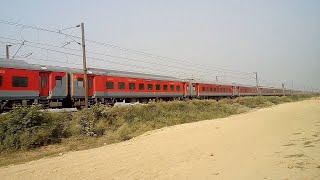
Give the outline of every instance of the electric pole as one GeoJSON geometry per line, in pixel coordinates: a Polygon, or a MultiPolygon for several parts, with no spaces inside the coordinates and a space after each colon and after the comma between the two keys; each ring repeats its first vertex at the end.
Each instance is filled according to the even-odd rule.
{"type": "Polygon", "coordinates": [[[84,80],[85,96],[85,109],[88,109],[88,80],[87,75],[86,58],[85,41],[84,24],[85,23],[81,23],[82,40],[82,44],[83,58],[83,66],[84,76],[84,80]]]}
{"type": "Polygon", "coordinates": [[[254,72],[256,77],[256,83],[257,93],[259,93],[260,94],[258,80],[258,76],[257,72],[254,72]]]}
{"type": "Polygon", "coordinates": [[[9,47],[12,45],[6,45],[6,59],[9,59],[9,47]]]}

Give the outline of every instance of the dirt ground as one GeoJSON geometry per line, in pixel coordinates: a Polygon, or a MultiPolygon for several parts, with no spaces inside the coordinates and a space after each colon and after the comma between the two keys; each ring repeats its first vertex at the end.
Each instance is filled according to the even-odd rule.
{"type": "Polygon", "coordinates": [[[120,143],[83,151],[72,152],[51,158],[47,158],[23,164],[0,168],[0,179],[247,179],[320,179],[320,100],[309,100],[300,102],[284,104],[248,113],[221,119],[203,121],[169,127],[147,133],[139,137],[120,143]]]}

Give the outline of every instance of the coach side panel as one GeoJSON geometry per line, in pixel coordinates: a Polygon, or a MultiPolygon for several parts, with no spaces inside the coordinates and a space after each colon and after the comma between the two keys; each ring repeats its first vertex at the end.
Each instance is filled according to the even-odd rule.
{"type": "Polygon", "coordinates": [[[39,97],[40,88],[39,86],[40,82],[39,75],[39,71],[33,70],[11,69],[13,68],[0,68],[0,99],[3,100],[13,100],[34,99],[38,99],[39,97]]]}
{"type": "Polygon", "coordinates": [[[135,78],[120,77],[108,76],[96,76],[94,80],[94,97],[97,98],[145,98],[168,97],[183,97],[183,91],[181,82],[168,81],[150,80],[135,78]]]}
{"type": "Polygon", "coordinates": [[[49,99],[62,99],[67,97],[68,93],[68,77],[66,72],[51,72],[49,75],[49,99]]]}

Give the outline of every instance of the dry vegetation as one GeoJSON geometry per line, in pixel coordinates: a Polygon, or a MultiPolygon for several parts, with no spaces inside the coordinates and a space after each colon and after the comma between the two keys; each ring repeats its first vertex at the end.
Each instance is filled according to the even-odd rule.
{"type": "Polygon", "coordinates": [[[285,97],[244,97],[233,99],[223,99],[219,101],[211,100],[196,100],[161,102],[153,102],[146,105],[140,105],[121,107],[110,107],[99,105],[94,106],[90,109],[74,113],[67,112],[59,113],[51,113],[45,110],[42,110],[40,106],[22,107],[17,107],[10,112],[0,116],[0,165],[5,165],[15,163],[23,162],[72,150],[80,150],[122,141],[130,139],[148,131],[178,124],[193,122],[202,120],[219,118],[241,113],[247,112],[253,108],[268,107],[277,104],[302,100],[309,98],[308,96],[289,96],[285,97]]]}

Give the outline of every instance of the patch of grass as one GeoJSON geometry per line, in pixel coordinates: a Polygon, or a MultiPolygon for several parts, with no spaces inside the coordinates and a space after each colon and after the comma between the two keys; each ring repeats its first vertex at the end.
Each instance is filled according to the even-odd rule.
{"type": "Polygon", "coordinates": [[[52,115],[45,110],[42,110],[41,106],[37,105],[33,105],[30,107],[17,107],[13,108],[13,110],[6,114],[4,116],[0,123],[0,151],[9,151],[23,149],[29,149],[38,147],[43,146],[54,143],[59,143],[61,139],[68,136],[66,124],[64,123],[65,117],[57,117],[52,115]]]}
{"type": "Polygon", "coordinates": [[[125,106],[120,106],[112,107],[100,105],[95,105],[88,110],[84,110],[73,113],[66,112],[62,113],[50,113],[38,106],[24,107],[18,107],[6,114],[0,116],[0,166],[13,163],[24,162],[56,154],[73,150],[81,150],[127,140],[140,135],[148,131],[158,129],[163,127],[209,119],[213,119],[227,117],[231,115],[247,112],[254,108],[260,108],[267,107],[285,102],[291,102],[306,99],[307,97],[294,96],[280,97],[262,97],[241,97],[234,99],[223,99],[219,101],[213,100],[194,100],[162,102],[152,102],[145,105],[125,106]]]}

